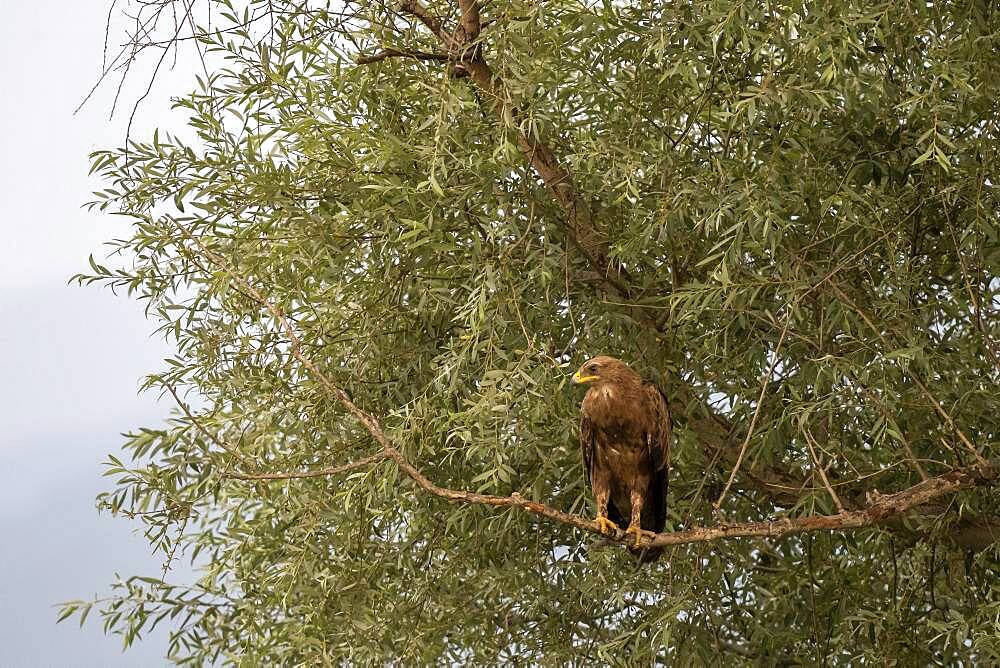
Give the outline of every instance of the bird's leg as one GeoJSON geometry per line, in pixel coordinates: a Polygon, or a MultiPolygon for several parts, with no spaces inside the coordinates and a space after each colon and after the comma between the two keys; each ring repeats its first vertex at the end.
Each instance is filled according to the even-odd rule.
{"type": "Polygon", "coordinates": [[[626,534],[635,534],[635,540],[634,547],[639,548],[643,537],[652,538],[657,534],[641,529],[641,513],[644,500],[644,495],[642,491],[638,489],[633,489],[630,494],[631,508],[631,515],[629,527],[626,530],[626,534]]]}
{"type": "Polygon", "coordinates": [[[597,515],[596,520],[602,533],[613,533],[619,529],[618,525],[607,518],[607,507],[610,493],[610,489],[605,486],[599,486],[595,484],[595,496],[597,507],[597,515]]]}

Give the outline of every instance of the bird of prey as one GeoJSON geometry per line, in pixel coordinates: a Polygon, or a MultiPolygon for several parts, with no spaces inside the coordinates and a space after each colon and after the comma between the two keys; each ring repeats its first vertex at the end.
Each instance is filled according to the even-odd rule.
{"type": "Polygon", "coordinates": [[[634,534],[634,541],[628,548],[644,563],[659,558],[662,549],[641,549],[642,540],[662,531],[665,525],[666,517],[671,428],[667,400],[655,384],[645,381],[624,362],[610,356],[599,356],[587,361],[573,376],[573,382],[590,386],[581,404],[581,445],[585,471],[597,505],[597,522],[605,534],[628,521],[627,534],[634,534]]]}

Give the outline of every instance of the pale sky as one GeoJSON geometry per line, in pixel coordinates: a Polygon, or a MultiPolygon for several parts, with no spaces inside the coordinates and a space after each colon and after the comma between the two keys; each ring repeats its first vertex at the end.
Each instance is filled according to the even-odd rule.
{"type": "MultiPolygon", "coordinates": [[[[72,113],[99,74],[109,0],[4,2],[4,19],[0,24],[0,259],[0,466],[3,478],[0,491],[0,666],[164,666],[165,634],[160,633],[123,654],[118,636],[104,636],[96,610],[81,631],[75,620],[56,625],[56,602],[107,594],[115,573],[159,575],[161,566],[134,523],[96,514],[93,497],[111,485],[101,474],[107,453],[120,453],[122,431],[159,423],[171,407],[137,391],[140,377],[161,367],[168,345],[150,336],[153,326],[142,318],[142,305],[102,288],[67,286],[70,275],[87,271],[87,256],[103,257],[102,241],[128,233],[124,221],[86,212],[80,206],[100,184],[87,176],[89,151],[122,144],[129,109],[148,81],[139,76],[122,95],[126,109],[108,121],[113,87],[108,87],[75,117],[72,113]]],[[[163,78],[138,113],[132,135],[143,137],[156,125],[169,129],[184,122],[168,111],[168,95],[183,93],[188,74],[181,69],[163,78]]],[[[190,580],[189,570],[172,575],[173,580],[190,580]]]]}

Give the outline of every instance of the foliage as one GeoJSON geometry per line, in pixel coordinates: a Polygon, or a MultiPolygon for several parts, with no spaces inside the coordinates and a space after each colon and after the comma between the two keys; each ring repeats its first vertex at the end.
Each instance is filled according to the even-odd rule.
{"type": "MultiPolygon", "coordinates": [[[[391,460],[333,475],[262,482],[233,478],[231,474],[292,473],[345,464],[380,451],[369,432],[301,361],[307,359],[380,423],[404,457],[440,487],[524,498],[591,516],[576,443],[577,394],[566,379],[587,356],[612,353],[661,383],[672,399],[675,431],[669,529],[838,512],[1000,452],[1000,227],[997,184],[1000,14],[989,2],[625,2],[564,0],[481,3],[482,32],[456,30],[470,3],[390,4],[252,0],[245,10],[212,0],[212,25],[187,15],[207,64],[194,89],[175,103],[189,115],[189,127],[93,154],[93,169],[105,183],[92,206],[134,219],[133,235],[112,244],[117,263],[77,279],[128,290],[178,351],[145,385],[178,396],[179,412],[166,424],[127,435],[128,462],[108,461],[115,488],[98,499],[101,509],[139,518],[164,560],[195,559],[205,576],[187,588],[153,578],[124,580],[100,607],[106,627],[133,640],[160,621],[174,624],[171,660],[257,664],[742,663],[945,664],[1000,661],[997,500],[988,489],[962,492],[879,527],[675,546],[656,564],[638,569],[624,551],[588,533],[511,508],[445,501],[425,493],[391,460]],[[300,355],[276,314],[284,315],[301,342],[300,355]],[[566,178],[543,173],[550,156],[566,178]]],[[[162,0],[148,7],[184,14],[185,4],[162,0]]],[[[88,612],[93,603],[73,602],[63,613],[88,612]]]]}

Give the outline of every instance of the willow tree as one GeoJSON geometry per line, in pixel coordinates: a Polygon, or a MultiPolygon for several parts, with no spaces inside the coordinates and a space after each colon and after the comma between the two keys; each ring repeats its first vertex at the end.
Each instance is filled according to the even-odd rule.
{"type": "Polygon", "coordinates": [[[78,281],[123,288],[146,303],[153,324],[178,350],[145,384],[177,401],[174,418],[130,433],[99,507],[140,521],[167,565],[188,558],[205,569],[194,586],[155,577],[122,579],[107,600],[66,604],[65,615],[99,609],[106,627],[132,642],[157,623],[173,624],[170,659],[261,665],[370,664],[831,663],[914,664],[1000,661],[998,451],[1000,447],[1000,227],[997,183],[1000,88],[1000,16],[990,2],[648,2],[404,0],[400,3],[255,0],[237,10],[226,0],[202,4],[146,2],[132,52],[196,44],[204,58],[193,92],[177,98],[190,126],[93,154],[93,169],[106,183],[93,206],[133,219],[132,234],[78,281]],[[579,393],[566,381],[580,361],[601,352],[621,357],[661,385],[670,398],[675,436],[664,559],[639,568],[614,537],[597,533],[576,442],[579,393]]]}

